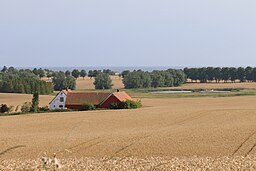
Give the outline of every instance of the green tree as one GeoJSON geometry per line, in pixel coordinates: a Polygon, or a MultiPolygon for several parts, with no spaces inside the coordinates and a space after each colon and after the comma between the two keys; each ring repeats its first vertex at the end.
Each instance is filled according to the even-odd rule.
{"type": "Polygon", "coordinates": [[[246,75],[245,68],[241,67],[240,66],[237,70],[237,78],[241,81],[239,82],[244,82],[246,78],[246,75]]]}
{"type": "Polygon", "coordinates": [[[38,72],[37,68],[34,68],[32,72],[36,75],[38,76],[38,72]]]}
{"type": "Polygon", "coordinates": [[[237,69],[238,68],[232,67],[229,68],[229,73],[231,81],[234,83],[235,83],[238,78],[238,76],[237,72],[238,74],[237,69]]]}
{"type": "Polygon", "coordinates": [[[150,73],[139,70],[137,71],[130,72],[124,77],[123,81],[125,88],[129,89],[132,88],[147,88],[151,87],[152,80],[150,74],[150,73]]]}
{"type": "Polygon", "coordinates": [[[5,72],[3,73],[7,72],[8,69],[5,65],[1,71],[1,72],[5,72]]]}
{"type": "Polygon", "coordinates": [[[221,68],[220,67],[216,67],[216,69],[215,67],[213,71],[214,73],[214,78],[217,84],[218,83],[219,83],[221,79],[221,68]]]}
{"type": "Polygon", "coordinates": [[[46,76],[49,80],[53,75],[51,71],[50,71],[49,70],[46,74],[46,76]]]}
{"type": "Polygon", "coordinates": [[[45,75],[45,71],[41,68],[37,70],[37,73],[40,79],[44,77],[45,75]]]}
{"type": "Polygon", "coordinates": [[[131,72],[128,70],[124,70],[124,72],[123,70],[121,74],[123,78],[129,73],[131,72]]]}
{"type": "Polygon", "coordinates": [[[253,80],[253,68],[248,66],[248,67],[245,68],[245,71],[246,79],[248,82],[252,82],[253,80]]]}
{"type": "Polygon", "coordinates": [[[153,71],[151,74],[152,83],[151,81],[151,87],[157,88],[158,87],[163,87],[165,82],[164,83],[164,78],[161,72],[159,71],[153,71]]]}
{"type": "Polygon", "coordinates": [[[75,69],[72,71],[72,76],[77,79],[80,75],[80,74],[79,70],[75,69]]]}
{"type": "Polygon", "coordinates": [[[80,75],[82,78],[83,76],[83,80],[86,75],[87,77],[87,72],[85,70],[81,70],[80,75]]]}
{"type": "Polygon", "coordinates": [[[95,78],[94,85],[95,85],[95,89],[111,89],[113,85],[112,82],[111,78],[110,78],[109,74],[103,73],[98,74],[95,78]]]}
{"type": "Polygon", "coordinates": [[[39,106],[39,95],[36,91],[33,95],[31,108],[31,112],[38,112],[39,106]]]}
{"type": "Polygon", "coordinates": [[[68,69],[65,73],[65,76],[71,76],[71,73],[68,69]]]}
{"type": "Polygon", "coordinates": [[[222,77],[222,81],[223,79],[225,83],[230,79],[230,75],[229,68],[227,67],[223,67],[221,71],[222,75],[221,73],[222,77]]]}
{"type": "Polygon", "coordinates": [[[103,73],[105,73],[111,75],[115,75],[115,72],[110,70],[111,69],[103,69],[103,73]]]}
{"type": "Polygon", "coordinates": [[[205,73],[207,76],[207,80],[211,81],[211,83],[214,79],[215,78],[214,73],[214,68],[212,67],[207,67],[206,69],[206,73],[205,73]]]}
{"type": "Polygon", "coordinates": [[[60,91],[67,88],[66,79],[65,73],[61,71],[59,72],[57,72],[55,76],[54,76],[52,81],[54,86],[55,87],[53,87],[55,91],[60,91]]]}
{"type": "Polygon", "coordinates": [[[74,77],[72,76],[67,76],[66,79],[66,88],[68,88],[72,90],[75,90],[76,88],[76,81],[74,77]]]}

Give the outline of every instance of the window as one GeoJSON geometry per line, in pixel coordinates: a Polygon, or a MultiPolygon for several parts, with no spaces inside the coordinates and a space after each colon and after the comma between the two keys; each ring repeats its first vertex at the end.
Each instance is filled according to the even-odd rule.
{"type": "Polygon", "coordinates": [[[60,97],[60,102],[64,102],[64,97],[60,97]]]}
{"type": "Polygon", "coordinates": [[[59,105],[59,108],[63,108],[63,105],[59,105]]]}

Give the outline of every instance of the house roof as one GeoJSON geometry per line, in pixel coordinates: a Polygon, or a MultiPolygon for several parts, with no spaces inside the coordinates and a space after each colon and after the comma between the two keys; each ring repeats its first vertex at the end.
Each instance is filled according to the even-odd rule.
{"type": "Polygon", "coordinates": [[[51,104],[54,100],[54,98],[55,100],[57,96],[62,92],[67,96],[67,94],[72,90],[68,89],[67,90],[63,90],[56,94],[56,96],[51,100],[49,104],[51,104]]]}
{"type": "Polygon", "coordinates": [[[67,98],[66,101],[66,105],[82,105],[86,103],[90,103],[96,105],[100,104],[103,101],[109,97],[112,93],[98,92],[68,92],[67,98]]]}

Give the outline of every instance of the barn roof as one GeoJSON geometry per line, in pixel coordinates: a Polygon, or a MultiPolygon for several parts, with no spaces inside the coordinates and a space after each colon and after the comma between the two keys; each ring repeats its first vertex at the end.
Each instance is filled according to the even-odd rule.
{"type": "Polygon", "coordinates": [[[121,101],[132,100],[132,98],[125,92],[116,92],[112,94],[121,101]]]}
{"type": "Polygon", "coordinates": [[[68,92],[67,98],[66,101],[66,105],[82,105],[86,103],[90,103],[96,105],[100,104],[103,101],[109,97],[112,93],[98,92],[68,92]]]}

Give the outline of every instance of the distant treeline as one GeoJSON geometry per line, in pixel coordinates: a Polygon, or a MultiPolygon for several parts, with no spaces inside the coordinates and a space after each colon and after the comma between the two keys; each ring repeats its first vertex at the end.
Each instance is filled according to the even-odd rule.
{"type": "Polygon", "coordinates": [[[210,82],[214,81],[217,83],[221,82],[219,81],[229,82],[227,81],[236,82],[236,80],[239,80],[241,82],[255,82],[256,80],[256,68],[248,67],[245,68],[241,67],[237,68],[233,67],[205,67],[201,68],[186,68],[185,67],[184,72],[187,76],[187,78],[191,79],[192,82],[197,82],[198,80],[202,83],[210,82]]]}
{"type": "Polygon", "coordinates": [[[156,70],[151,72],[147,72],[140,70],[135,70],[131,72],[127,70],[128,71],[123,71],[121,74],[123,78],[124,87],[128,89],[133,88],[146,88],[155,87],[153,88],[162,87],[169,87],[178,86],[185,83],[186,81],[186,77],[185,73],[181,70],[177,69],[169,69],[164,71],[160,71],[156,70]]]}
{"type": "Polygon", "coordinates": [[[19,93],[32,94],[36,92],[40,94],[49,94],[53,92],[52,85],[52,83],[50,83],[40,80],[37,75],[35,75],[32,71],[28,70],[18,70],[12,67],[9,68],[5,67],[1,70],[0,75],[0,92],[9,93],[19,93]]]}
{"type": "MultiPolygon", "coordinates": [[[[36,92],[40,94],[49,94],[53,92],[53,90],[58,91],[68,88],[73,90],[76,89],[76,79],[79,77],[95,77],[95,81],[94,84],[96,89],[111,89],[113,85],[110,75],[117,75],[117,73],[109,69],[99,70],[92,70],[88,71],[75,69],[72,71],[55,71],[39,68],[40,69],[34,68],[33,70],[25,69],[18,70],[13,67],[4,67],[0,73],[0,92],[15,93],[21,93],[32,94],[36,92]],[[46,76],[49,80],[49,83],[41,79],[46,76]]],[[[237,68],[233,67],[204,67],[202,68],[184,68],[183,70],[179,69],[157,70],[151,72],[139,70],[130,71],[126,70],[118,74],[126,89],[136,88],[165,87],[170,87],[179,86],[187,82],[187,78],[191,80],[191,82],[197,82],[199,81],[203,83],[215,81],[217,83],[221,81],[228,82],[228,81],[235,82],[238,80],[241,82],[256,82],[256,68],[248,67],[245,68],[241,67],[237,68]]]]}

